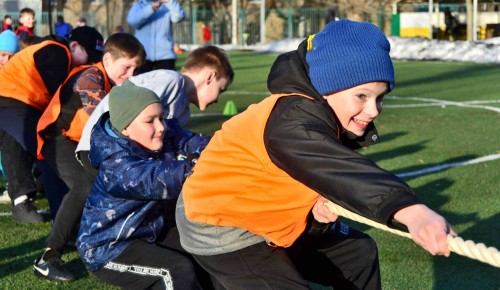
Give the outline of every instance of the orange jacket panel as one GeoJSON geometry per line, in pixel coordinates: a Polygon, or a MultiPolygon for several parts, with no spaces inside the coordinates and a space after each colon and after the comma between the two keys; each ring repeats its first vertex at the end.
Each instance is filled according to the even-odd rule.
{"type": "MultiPolygon", "coordinates": [[[[63,47],[67,53],[68,59],[71,60],[71,54],[67,47],[63,44],[55,41],[48,40],[34,45],[28,46],[20,52],[15,55],[13,59],[9,61],[12,64],[3,67],[0,71],[0,96],[16,99],[25,103],[30,106],[34,107],[41,111],[45,110],[52,97],[48,91],[36,67],[34,60],[34,54],[43,47],[53,44],[63,47]]],[[[68,72],[70,69],[70,62],[68,65],[68,72]]]]}
{"type": "Polygon", "coordinates": [[[183,188],[183,195],[187,218],[194,221],[219,226],[234,226],[242,228],[264,237],[279,246],[288,247],[296,240],[305,229],[309,212],[319,198],[319,194],[291,177],[272,162],[267,153],[264,142],[264,132],[267,120],[278,99],[288,95],[272,95],[259,103],[249,106],[247,110],[224,123],[221,130],[217,131],[207,147],[202,153],[192,175],[187,179],[183,188]]]}

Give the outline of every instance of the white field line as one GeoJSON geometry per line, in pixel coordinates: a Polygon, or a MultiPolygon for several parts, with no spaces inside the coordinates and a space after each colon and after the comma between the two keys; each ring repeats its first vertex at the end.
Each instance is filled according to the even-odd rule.
{"type": "Polygon", "coordinates": [[[492,161],[500,158],[500,153],[498,154],[493,154],[473,159],[465,161],[456,162],[444,164],[442,164],[424,169],[411,172],[396,174],[399,177],[406,177],[422,175],[435,172],[441,171],[446,169],[465,165],[469,165],[476,164],[488,161],[492,161]]]}
{"type": "Polygon", "coordinates": [[[481,104],[489,104],[494,103],[492,104],[500,103],[500,100],[483,101],[475,100],[474,101],[456,102],[443,100],[426,98],[420,98],[414,97],[416,98],[408,97],[403,98],[396,96],[387,96],[386,99],[399,100],[411,100],[424,102],[424,104],[416,104],[394,105],[385,105],[384,108],[408,108],[430,106],[439,106],[443,107],[448,106],[454,106],[470,108],[475,108],[489,110],[500,113],[500,107],[488,106],[478,105],[481,104]]]}
{"type": "MultiPolygon", "coordinates": [[[[500,104],[500,100],[473,100],[462,102],[457,102],[435,99],[425,98],[409,97],[387,96],[386,99],[399,100],[410,100],[417,101],[422,103],[411,104],[393,105],[384,105],[383,107],[384,109],[395,108],[409,108],[422,107],[441,106],[439,107],[453,106],[482,109],[488,110],[500,113],[500,107],[489,106],[479,105],[482,104],[500,104]]],[[[240,91],[227,91],[226,94],[239,95],[270,95],[270,92],[262,92],[240,91]]],[[[221,113],[199,113],[195,114],[192,114],[191,117],[220,116],[224,115],[221,113]]]]}
{"type": "MultiPolygon", "coordinates": [[[[46,210],[38,210],[37,212],[43,215],[50,215],[50,211],[46,210]]],[[[0,212],[0,217],[9,216],[13,215],[12,214],[12,212],[0,212]]]]}

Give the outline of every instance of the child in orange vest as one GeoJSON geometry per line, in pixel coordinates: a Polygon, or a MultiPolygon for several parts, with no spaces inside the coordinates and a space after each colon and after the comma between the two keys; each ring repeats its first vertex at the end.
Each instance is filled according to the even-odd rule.
{"type": "Polygon", "coordinates": [[[342,20],[329,23],[322,31],[302,42],[296,50],[280,55],[272,66],[268,79],[268,88],[273,95],[224,123],[201,154],[193,173],[186,181],[177,205],[176,218],[182,246],[226,289],[310,289],[306,280],[337,289],[381,289],[381,283],[376,243],[367,235],[336,221],[337,217],[323,204],[330,200],[368,218],[392,227],[407,228],[416,242],[433,255],[450,255],[446,240],[448,233],[454,233],[444,218],[421,203],[408,185],[393,174],[382,169],[355,150],[378,142],[378,137],[373,121],[381,112],[383,97],[395,87],[393,66],[389,53],[390,45],[383,32],[371,23],[342,20]]]}
{"type": "MultiPolygon", "coordinates": [[[[102,36],[95,28],[87,27],[72,30],[68,42],[48,37],[38,44],[34,44],[16,53],[3,67],[0,71],[0,122],[0,130],[11,136],[30,154],[32,158],[36,158],[37,143],[36,134],[36,128],[38,120],[58,88],[64,81],[73,67],[98,61],[102,58],[102,36]]],[[[64,183],[58,178],[45,161],[36,161],[37,167],[42,173],[42,182],[51,210],[52,215],[54,218],[63,195],[67,189],[64,183]]],[[[43,221],[43,217],[38,213],[26,194],[14,199],[13,219],[21,222],[34,223],[43,221]]],[[[9,154],[8,149],[2,148],[3,154],[9,154]]],[[[30,171],[31,167],[24,169],[30,171]]]]}
{"type": "Polygon", "coordinates": [[[133,75],[134,69],[142,64],[145,58],[145,52],[141,43],[131,34],[120,33],[111,35],[106,41],[102,61],[92,66],[81,66],[73,69],[66,81],[61,85],[44,112],[38,123],[37,131],[38,143],[37,157],[41,159],[45,159],[58,176],[65,182],[69,189],[63,200],[55,218],[51,233],[47,241],[47,247],[43,255],[35,261],[34,269],[35,275],[52,280],[70,281],[74,279],[74,275],[64,268],[61,259],[66,243],[70,240],[80,220],[81,214],[93,180],[93,176],[88,175],[75,157],[74,153],[86,122],[96,106],[113,87],[120,84],[133,75]]]}

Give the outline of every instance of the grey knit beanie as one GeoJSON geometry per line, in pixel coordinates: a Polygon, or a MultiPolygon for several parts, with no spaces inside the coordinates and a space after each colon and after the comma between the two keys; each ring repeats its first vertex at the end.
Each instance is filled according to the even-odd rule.
{"type": "Polygon", "coordinates": [[[127,80],[120,85],[112,88],[109,94],[109,110],[111,125],[120,132],[126,128],[142,111],[145,108],[151,104],[156,103],[160,103],[159,97],[152,91],[143,87],[137,86],[128,80],[127,80]]]}

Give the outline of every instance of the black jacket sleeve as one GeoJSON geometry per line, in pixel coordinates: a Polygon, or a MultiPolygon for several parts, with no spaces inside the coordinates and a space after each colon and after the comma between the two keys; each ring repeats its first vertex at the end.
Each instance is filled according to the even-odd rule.
{"type": "Polygon", "coordinates": [[[54,44],[50,44],[37,51],[34,55],[34,59],[36,67],[50,95],[53,96],[59,87],[65,80],[69,73],[69,69],[70,60],[66,51],[63,47],[54,44]]]}
{"type": "Polygon", "coordinates": [[[419,202],[409,186],[393,174],[379,167],[367,158],[341,143],[338,136],[338,130],[333,113],[326,103],[311,100],[301,97],[284,97],[275,106],[266,125],[264,140],[267,151],[272,161],[291,176],[328,199],[354,212],[373,220],[393,227],[392,215],[399,209],[419,202]]]}

